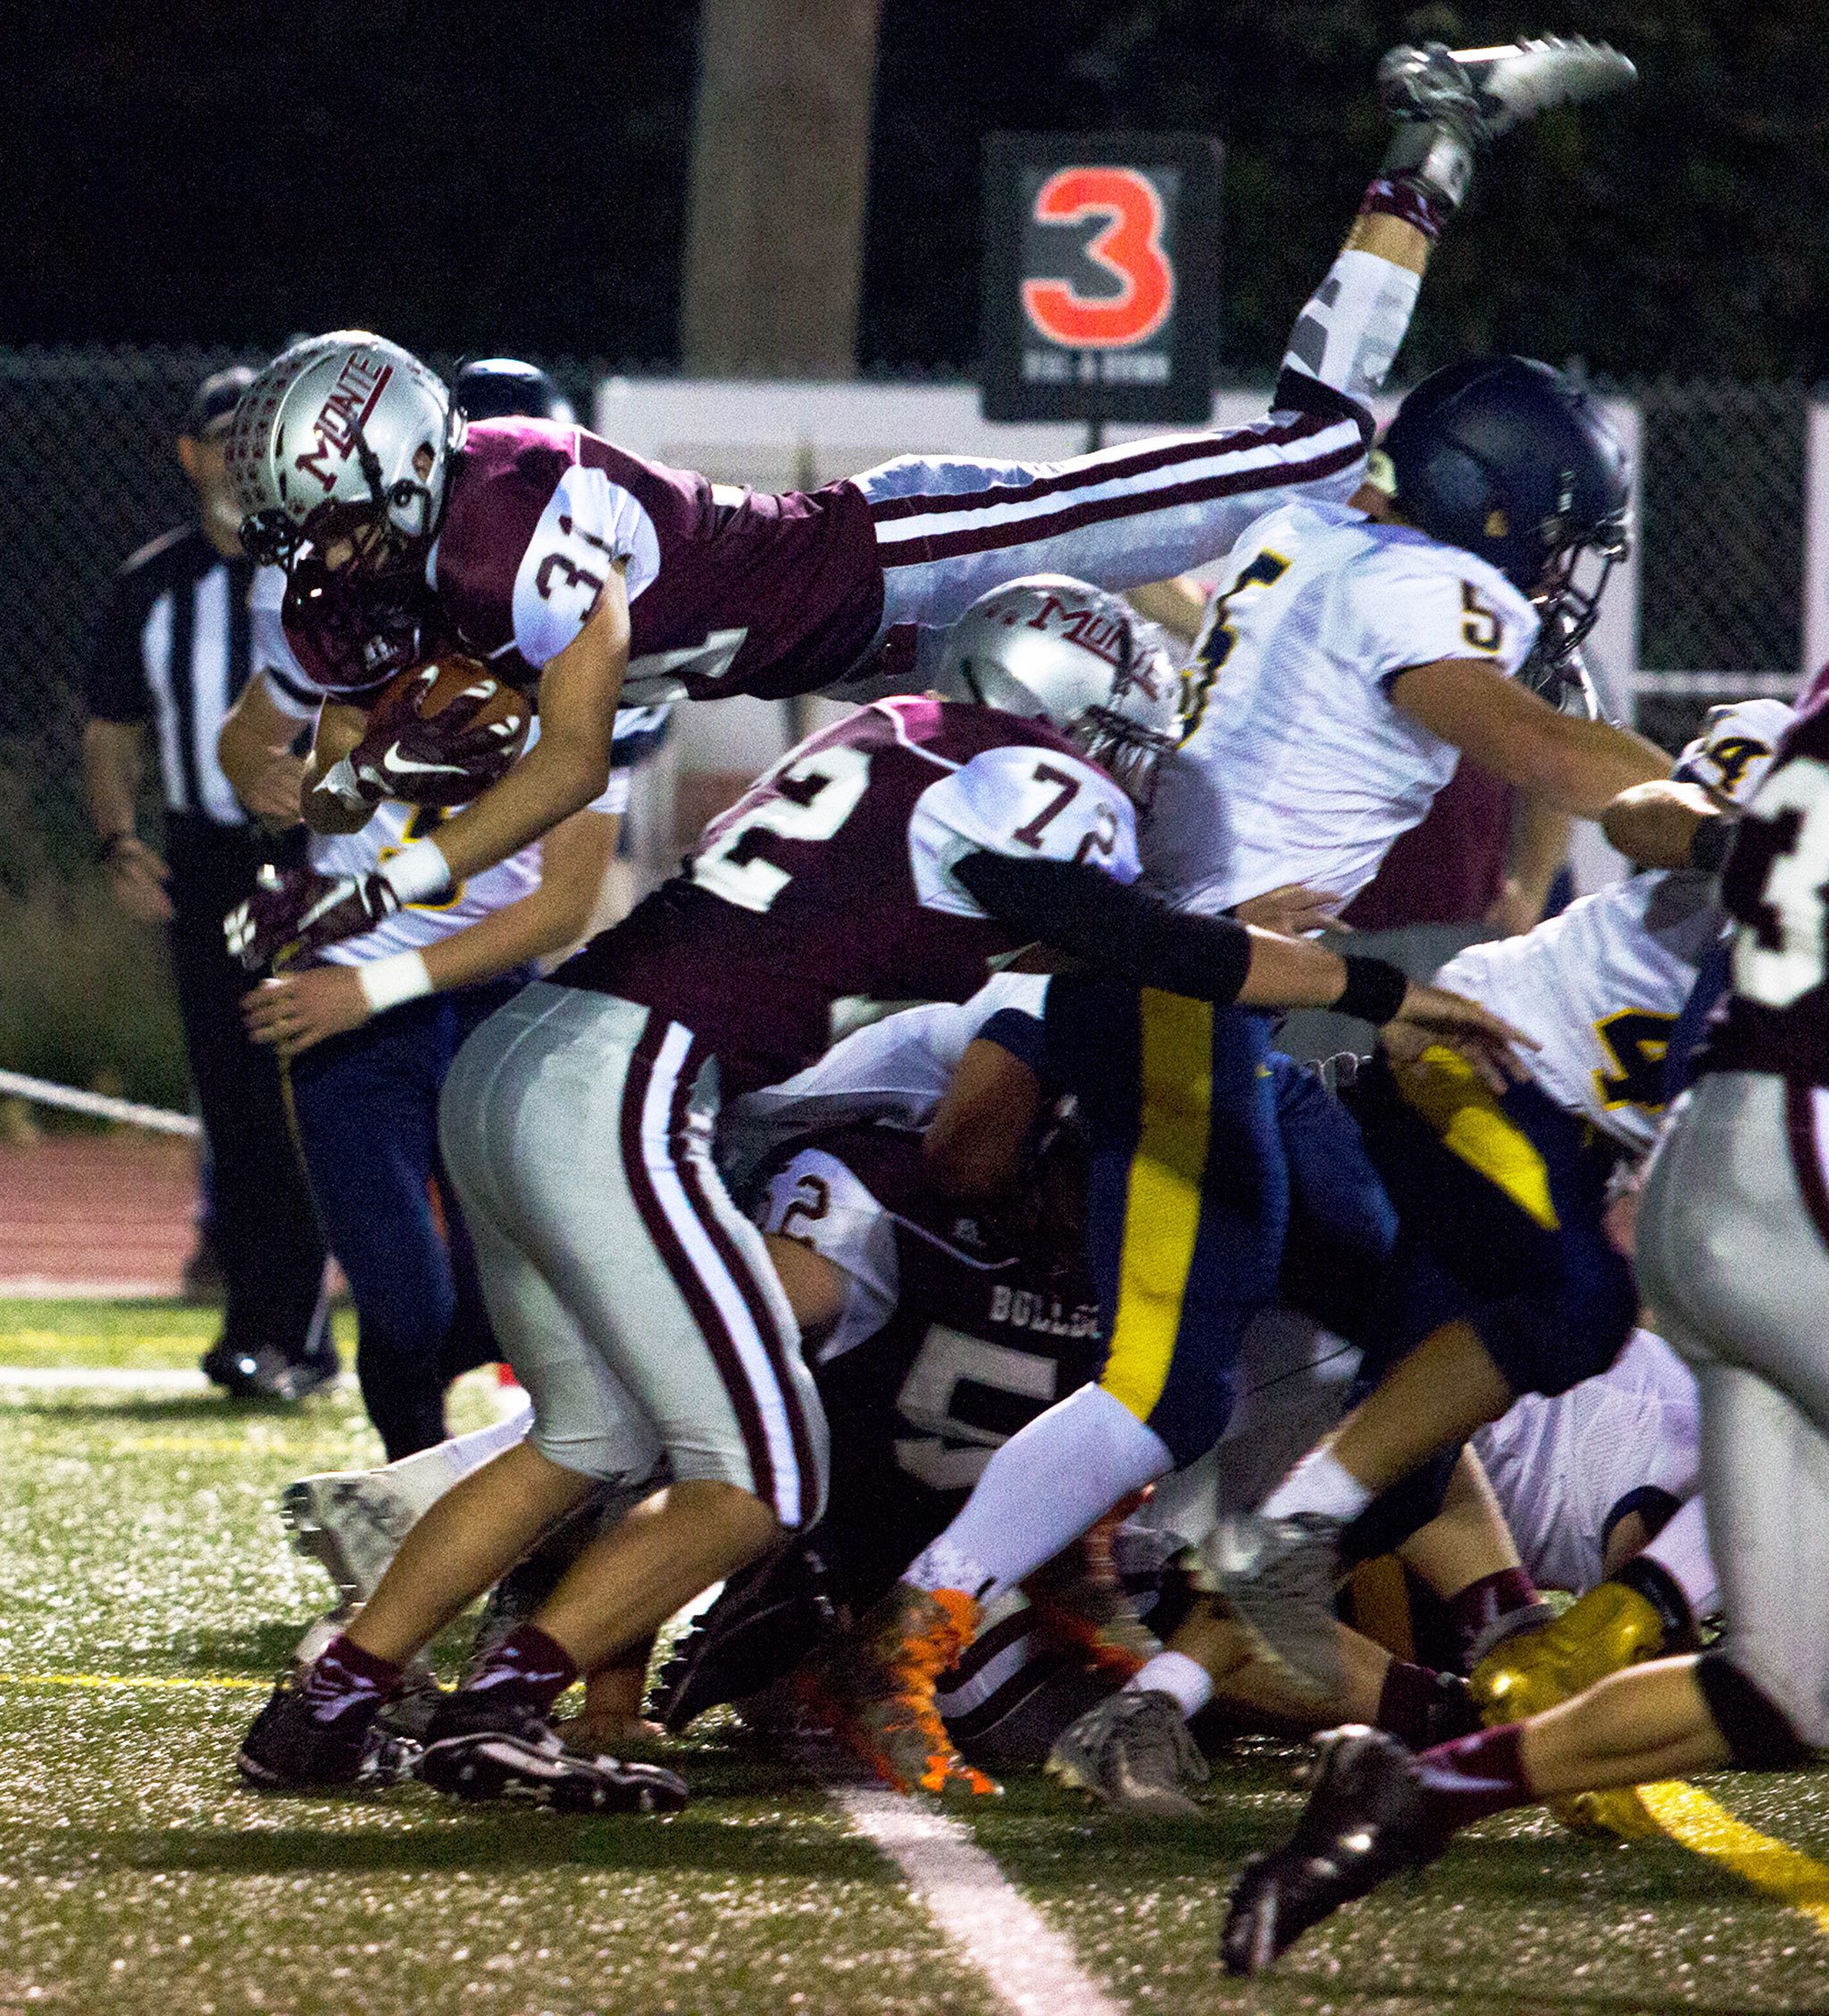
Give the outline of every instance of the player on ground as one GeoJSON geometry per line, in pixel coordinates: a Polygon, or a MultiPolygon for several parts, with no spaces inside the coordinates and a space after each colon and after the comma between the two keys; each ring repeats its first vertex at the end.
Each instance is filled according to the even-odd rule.
{"type": "MultiPolygon", "coordinates": [[[[1064,570],[1119,588],[1157,581],[1217,555],[1277,496],[1307,486],[1346,497],[1362,472],[1372,426],[1364,397],[1382,378],[1407,328],[1431,242],[1466,194],[1477,147],[1553,104],[1584,101],[1632,81],[1632,65],[1605,46],[1549,40],[1453,56],[1440,46],[1391,52],[1379,82],[1397,131],[1344,249],[1297,322],[1269,420],[1237,432],[1165,438],[1049,465],[907,458],[807,495],[758,496],[646,463],[580,430],[513,422],[464,428],[441,383],[407,352],[357,331],[296,345],[268,368],[241,404],[228,450],[252,552],[287,566],[301,657],[355,704],[325,709],[313,762],[319,776],[355,792],[343,760],[363,742],[362,698],[389,673],[428,655],[427,630],[442,626],[510,678],[538,684],[546,734],[539,752],[455,820],[358,884],[314,935],[364,929],[401,901],[424,900],[535,838],[602,790],[618,696],[635,700],[747,693],[779,697],[831,685],[887,644],[890,666],[914,667],[918,632],[933,635],[996,583],[1039,571],[1064,570]]],[[[302,883],[293,893],[297,916],[322,906],[322,890],[302,883]]]]}
{"type": "MultiPolygon", "coordinates": [[[[1709,1652],[1631,1667],[1549,1711],[1415,1756],[1387,1738],[1348,1728],[1327,1742],[1308,1809],[1289,1845],[1248,1866],[1234,1886],[1223,1950],[1232,1971],[1257,1972],[1310,1927],[1396,1871],[1432,1861],[1460,1828],[1515,1805],[1726,1767],[1789,1769],[1829,1743],[1829,1577],[1818,1562],[1829,1521],[1829,1389],[1818,1314],[1829,1292],[1829,1187],[1822,1149],[1829,1075],[1829,941],[1823,891],[1829,883],[1829,683],[1819,676],[1741,825],[1723,876],[1725,902],[1734,924],[1729,999],[1712,1028],[1695,1087],[1672,1115],[1650,1168],[1639,1213],[1636,1250],[1641,1283],[1659,1328],[1696,1371],[1702,1407],[1703,1489],[1729,1631],[1709,1652]]],[[[1669,798],[1671,853],[1677,857],[1712,817],[1669,798]]]]}
{"type": "Polygon", "coordinates": [[[987,959],[1041,939],[1144,983],[1266,1004],[1376,997],[1391,1014],[1502,1047],[1504,1024],[1383,967],[1215,918],[1179,916],[1136,885],[1135,822],[1175,721],[1174,679],[1165,659],[1139,653],[1123,604],[1069,582],[1046,594],[1049,660],[986,690],[1014,710],[921,699],[868,707],[794,749],[705,835],[678,876],[554,976],[529,989],[466,1044],[447,1092],[444,1149],[475,1240],[495,1328],[537,1408],[530,1442],[469,1479],[420,1523],[361,1617],[296,1689],[284,1686],[247,1739],[244,1767],[264,1782],[312,1783],[359,1769],[366,1730],[408,1658],[599,1479],[646,1477],[664,1453],[674,1481],[653,1504],[594,1544],[531,1625],[514,1634],[434,1723],[422,1769],[450,1790],[551,1789],[566,1772],[614,1798],[591,1765],[556,1766],[544,1711],[572,1677],[638,1641],[693,1595],[817,1515],[825,1470],[824,1427],[787,1304],[756,1234],[730,1201],[709,1153],[720,1096],[785,1076],[824,1050],[833,1001],[847,995],[965,997],[984,981],[987,959]]]}

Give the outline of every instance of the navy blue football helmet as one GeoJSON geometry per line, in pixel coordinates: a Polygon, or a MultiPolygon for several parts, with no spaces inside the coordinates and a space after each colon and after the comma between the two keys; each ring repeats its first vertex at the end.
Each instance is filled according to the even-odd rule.
{"type": "Polygon", "coordinates": [[[572,422],[577,415],[552,377],[535,365],[513,358],[497,357],[471,362],[461,368],[453,384],[454,402],[468,421],[479,421],[517,415],[572,422]]]}
{"type": "Polygon", "coordinates": [[[1595,399],[1551,366],[1516,356],[1498,355],[1453,364],[1427,377],[1405,398],[1379,446],[1387,467],[1374,463],[1374,478],[1391,489],[1403,516],[1432,537],[1487,559],[1533,600],[1543,619],[1542,642],[1533,657],[1549,688],[1593,625],[1608,573],[1630,550],[1631,468],[1625,448],[1595,399]],[[1574,583],[1576,565],[1590,552],[1600,561],[1599,577],[1585,589],[1574,583]]]}

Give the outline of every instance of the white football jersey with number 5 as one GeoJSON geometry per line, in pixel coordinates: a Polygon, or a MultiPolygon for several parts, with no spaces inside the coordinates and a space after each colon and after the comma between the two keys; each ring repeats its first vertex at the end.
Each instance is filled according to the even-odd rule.
{"type": "Polygon", "coordinates": [[[1161,769],[1156,809],[1144,837],[1144,867],[1151,881],[1185,908],[1216,912],[1282,884],[1301,883],[1348,900],[1370,881],[1396,838],[1420,821],[1457,766],[1459,753],[1394,706],[1390,688],[1404,670],[1445,659],[1476,659],[1511,677],[1526,659],[1540,626],[1532,604],[1489,563],[1407,527],[1376,522],[1341,504],[1295,502],[1259,518],[1226,556],[1225,573],[1185,676],[1186,732],[1180,750],[1161,769]]]}

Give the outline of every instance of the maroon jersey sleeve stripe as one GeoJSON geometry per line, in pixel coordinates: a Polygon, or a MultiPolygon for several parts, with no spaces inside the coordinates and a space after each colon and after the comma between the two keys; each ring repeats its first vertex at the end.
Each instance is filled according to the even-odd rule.
{"type": "MultiPolygon", "coordinates": [[[[954,514],[1008,506],[1115,481],[1126,481],[1188,463],[1199,463],[1319,437],[1344,424],[1339,414],[1325,414],[1219,434],[1185,436],[1087,467],[1081,462],[1025,485],[995,486],[986,491],[964,495],[937,493],[886,498],[870,505],[873,520],[883,523],[933,513],[954,514]]],[[[1275,488],[1292,479],[1289,473],[1306,464],[1289,463],[1244,472],[1247,483],[1275,488]]],[[[1361,452],[1357,432],[1349,460],[1361,452]]]]}
{"type": "Polygon", "coordinates": [[[766,1434],[733,1340],[722,1317],[690,1261],[647,1173],[641,1125],[642,1109],[671,1022],[662,1012],[652,1010],[632,1057],[624,1090],[620,1119],[621,1149],[625,1174],[643,1223],[701,1331],[736,1413],[759,1496],[773,1504],[775,1495],[775,1476],[766,1434]]]}
{"type": "MultiPolygon", "coordinates": [[[[767,1296],[755,1279],[749,1263],[730,1235],[706,1190],[699,1167],[692,1159],[682,1157],[677,1167],[681,1180],[714,1249],[748,1309],[772,1368],[802,1480],[799,1524],[806,1524],[816,1507],[819,1468],[809,1428],[788,1367],[789,1343],[782,1335],[767,1296]]],[[[690,1086],[697,1070],[711,1059],[710,1047],[695,1040],[674,1087],[669,1129],[677,1139],[686,1129],[690,1086]]]]}
{"type": "Polygon", "coordinates": [[[1132,497],[1084,503],[1046,516],[1014,522],[1003,521],[881,548],[883,568],[914,565],[1042,540],[1090,523],[1209,501],[1254,489],[1272,489],[1318,480],[1349,467],[1362,456],[1357,442],[1303,462],[1239,472],[1198,481],[1163,486],[1132,497]]]}

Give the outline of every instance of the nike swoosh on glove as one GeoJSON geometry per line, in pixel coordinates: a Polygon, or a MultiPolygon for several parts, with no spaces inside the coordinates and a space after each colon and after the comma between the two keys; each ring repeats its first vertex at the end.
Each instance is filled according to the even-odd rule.
{"type": "Polygon", "coordinates": [[[255,894],[227,914],[223,927],[229,951],[251,974],[293,962],[306,952],[368,932],[401,908],[399,897],[382,874],[373,872],[358,876],[328,876],[311,870],[281,870],[267,864],[257,873],[255,894]]]}
{"type": "Polygon", "coordinates": [[[420,711],[438,679],[440,668],[435,662],[385,699],[372,715],[361,741],[349,756],[352,770],[365,792],[405,803],[444,807],[464,806],[505,774],[520,754],[525,740],[525,721],[479,718],[503,690],[500,681],[482,673],[431,716],[420,711]]]}

